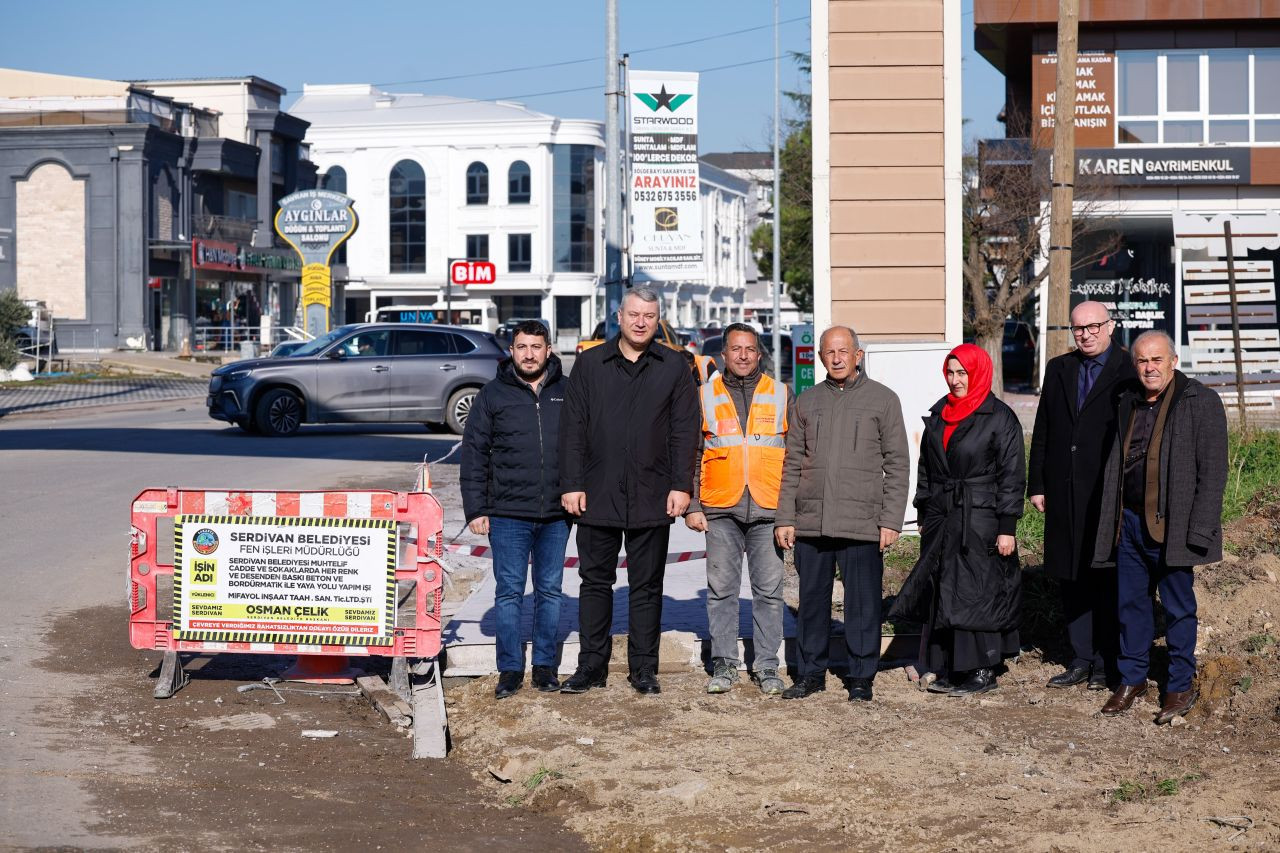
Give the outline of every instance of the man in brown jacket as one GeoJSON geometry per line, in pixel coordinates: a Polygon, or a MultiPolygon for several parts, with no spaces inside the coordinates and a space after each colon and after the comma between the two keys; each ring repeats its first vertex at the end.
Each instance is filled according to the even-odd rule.
{"type": "Polygon", "coordinates": [[[852,328],[838,326],[827,329],[820,338],[819,355],[828,375],[824,382],[803,392],[798,398],[795,421],[789,426],[779,502],[775,522],[775,535],[780,548],[795,548],[795,563],[800,582],[798,617],[799,678],[782,696],[794,700],[824,690],[830,638],[831,606],[835,566],[839,563],[844,584],[845,641],[849,657],[849,701],[870,701],[879,658],[883,564],[882,552],[897,540],[903,523],[909,485],[909,454],[900,403],[896,393],[869,378],[861,368],[864,353],[852,328]]]}

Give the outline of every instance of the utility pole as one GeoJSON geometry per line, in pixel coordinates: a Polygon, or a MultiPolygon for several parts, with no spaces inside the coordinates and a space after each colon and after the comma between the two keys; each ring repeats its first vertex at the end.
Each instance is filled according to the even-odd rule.
{"type": "Polygon", "coordinates": [[[781,330],[780,321],[782,278],[781,232],[780,128],[780,67],[779,44],[779,0],[774,0],[774,68],[775,74],[774,95],[773,186],[773,226],[772,230],[773,244],[773,311],[772,334],[773,367],[780,381],[783,357],[780,351],[781,343],[781,330]]]}
{"type": "Polygon", "coordinates": [[[1044,360],[1066,352],[1072,347],[1069,329],[1070,303],[1070,283],[1072,262],[1073,198],[1075,163],[1075,146],[1074,133],[1079,0],[1058,0],[1056,86],[1054,112],[1048,298],[1047,318],[1048,342],[1043,354],[1044,360]]]}
{"type": "Polygon", "coordinates": [[[619,64],[618,0],[606,0],[606,38],[605,189],[605,333],[607,339],[618,332],[617,314],[622,298],[622,206],[620,132],[620,100],[624,90],[620,83],[619,64]]]}

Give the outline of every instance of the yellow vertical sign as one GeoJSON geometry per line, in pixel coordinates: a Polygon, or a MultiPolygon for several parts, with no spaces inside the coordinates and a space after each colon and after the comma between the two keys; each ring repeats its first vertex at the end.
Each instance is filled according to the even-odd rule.
{"type": "Polygon", "coordinates": [[[326,190],[305,190],[290,195],[280,200],[274,223],[277,232],[297,253],[303,262],[300,295],[301,323],[310,334],[317,336],[329,330],[330,312],[333,300],[330,261],[336,248],[355,231],[358,223],[352,200],[344,194],[326,190]]]}

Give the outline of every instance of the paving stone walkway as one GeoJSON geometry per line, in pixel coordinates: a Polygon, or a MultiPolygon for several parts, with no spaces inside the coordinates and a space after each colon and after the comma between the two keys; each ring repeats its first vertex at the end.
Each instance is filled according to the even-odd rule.
{"type": "Polygon", "coordinates": [[[35,382],[0,388],[0,417],[16,414],[97,406],[196,398],[203,399],[208,389],[208,380],[171,378],[146,377],[130,379],[106,379],[83,382],[67,382],[46,384],[35,382]]]}

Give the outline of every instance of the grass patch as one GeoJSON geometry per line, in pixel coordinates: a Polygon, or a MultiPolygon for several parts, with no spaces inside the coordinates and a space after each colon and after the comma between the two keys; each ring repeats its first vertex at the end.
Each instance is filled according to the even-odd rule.
{"type": "Polygon", "coordinates": [[[563,774],[557,771],[542,767],[525,781],[524,788],[528,791],[532,791],[548,780],[553,780],[563,778],[563,774]]]}
{"type": "Polygon", "coordinates": [[[1228,480],[1224,496],[1223,521],[1230,521],[1245,515],[1254,497],[1265,488],[1280,482],[1280,431],[1250,430],[1247,434],[1234,427],[1229,431],[1228,458],[1228,480]]]}
{"type": "Polygon", "coordinates": [[[1145,783],[1134,780],[1123,780],[1113,789],[1108,792],[1108,800],[1112,803],[1143,802],[1160,797],[1177,796],[1185,784],[1201,779],[1202,775],[1198,773],[1188,773],[1180,776],[1168,777],[1157,780],[1153,777],[1151,782],[1145,783]]]}
{"type": "Polygon", "coordinates": [[[1243,641],[1243,646],[1246,652],[1256,655],[1260,654],[1276,643],[1276,639],[1267,633],[1251,635],[1243,641]]]}
{"type": "Polygon", "coordinates": [[[1236,686],[1240,693],[1247,693],[1253,684],[1253,680],[1252,676],[1246,675],[1240,678],[1237,683],[1236,686]]]}

